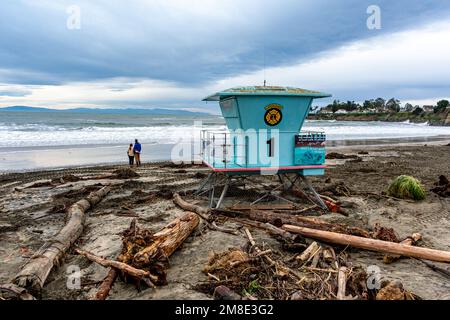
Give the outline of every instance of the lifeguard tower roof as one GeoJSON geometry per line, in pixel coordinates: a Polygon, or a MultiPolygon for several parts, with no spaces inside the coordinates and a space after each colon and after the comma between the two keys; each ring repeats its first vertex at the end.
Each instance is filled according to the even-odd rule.
{"type": "Polygon", "coordinates": [[[330,97],[331,94],[310,90],[299,88],[292,87],[270,86],[247,86],[245,87],[237,87],[225,90],[206,97],[203,101],[220,101],[221,98],[225,98],[231,96],[294,96],[301,96],[306,97],[321,98],[330,97]]]}

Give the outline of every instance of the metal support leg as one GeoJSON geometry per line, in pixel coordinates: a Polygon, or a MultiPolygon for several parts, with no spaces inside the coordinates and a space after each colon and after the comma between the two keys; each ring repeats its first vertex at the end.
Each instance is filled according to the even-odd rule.
{"type": "Polygon", "coordinates": [[[215,187],[213,186],[210,191],[209,198],[209,208],[212,208],[214,205],[214,201],[215,187]]]}
{"type": "Polygon", "coordinates": [[[225,197],[229,187],[231,178],[227,178],[227,179],[222,192],[218,202],[217,203],[216,209],[220,208],[221,205],[223,200],[225,197]]]}
{"type": "Polygon", "coordinates": [[[308,179],[304,176],[300,175],[300,178],[301,180],[312,194],[314,197],[314,199],[321,208],[327,211],[328,211],[328,208],[320,196],[315,190],[308,179]]]}
{"type": "Polygon", "coordinates": [[[198,188],[194,193],[194,195],[198,195],[208,183],[212,177],[213,175],[213,173],[210,173],[202,182],[198,188]]]}

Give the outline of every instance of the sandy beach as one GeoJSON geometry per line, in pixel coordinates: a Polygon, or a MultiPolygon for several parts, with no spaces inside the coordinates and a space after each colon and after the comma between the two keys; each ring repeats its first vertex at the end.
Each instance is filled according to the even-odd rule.
{"type": "MultiPolygon", "coordinates": [[[[189,165],[175,166],[166,162],[146,164],[135,170],[140,177],[129,179],[88,179],[51,186],[25,188],[38,181],[48,179],[58,179],[69,174],[85,178],[103,175],[123,166],[112,165],[6,174],[0,175],[0,283],[6,283],[17,273],[22,265],[53,235],[65,224],[65,207],[101,185],[111,185],[113,189],[102,202],[89,212],[83,233],[76,243],[77,247],[110,259],[115,259],[120,252],[122,243],[120,233],[126,229],[135,217],[141,227],[156,231],[184,212],[172,203],[171,194],[179,191],[187,200],[202,205],[206,205],[206,198],[192,196],[191,191],[195,189],[209,171],[207,167],[189,165]],[[146,195],[159,190],[167,190],[151,200],[141,201],[146,195]]],[[[327,160],[326,176],[312,179],[315,189],[320,190],[330,183],[342,182],[350,191],[348,195],[333,194],[350,212],[348,217],[334,213],[319,216],[323,220],[371,229],[377,224],[393,228],[400,240],[417,232],[422,233],[423,241],[419,244],[424,247],[450,251],[450,199],[441,197],[429,191],[425,200],[417,202],[386,197],[383,193],[392,179],[401,174],[413,175],[423,183],[426,190],[430,190],[440,175],[450,176],[450,150],[449,141],[436,141],[425,144],[421,142],[405,145],[363,146],[341,146],[328,150],[356,156],[356,160],[327,160]]],[[[221,220],[222,226],[240,231],[236,235],[210,230],[203,232],[194,232],[171,257],[167,277],[168,285],[152,289],[144,289],[139,292],[133,285],[117,280],[109,296],[110,299],[211,299],[210,295],[195,288],[198,284],[209,279],[202,271],[210,253],[241,246],[245,241],[240,225],[233,220],[221,220]]],[[[382,263],[383,254],[350,248],[344,248],[353,264],[365,267],[372,265],[380,267],[382,280],[399,280],[405,288],[424,299],[450,299],[450,286],[448,278],[432,270],[416,259],[403,258],[391,264],[382,263]]],[[[52,271],[42,292],[42,299],[90,299],[109,270],[69,251],[60,267],[52,271]],[[73,290],[67,288],[67,268],[74,265],[81,267],[81,289],[73,290]]],[[[260,229],[250,228],[257,242],[268,246],[277,252],[284,253],[281,244],[260,229]]],[[[242,194],[234,192],[225,200],[225,207],[247,200],[242,194]]],[[[448,269],[448,265],[436,263],[440,267],[448,269]]],[[[256,193],[265,191],[255,188],[256,193]]]]}

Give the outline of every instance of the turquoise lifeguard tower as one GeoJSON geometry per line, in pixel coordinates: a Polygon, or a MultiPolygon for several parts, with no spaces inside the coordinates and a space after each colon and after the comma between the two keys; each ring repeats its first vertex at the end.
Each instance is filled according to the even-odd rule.
{"type": "MultiPolygon", "coordinates": [[[[206,97],[204,101],[218,101],[228,129],[220,132],[214,131],[201,131],[201,156],[204,163],[211,168],[212,172],[200,187],[198,192],[202,191],[207,185],[210,192],[210,206],[220,207],[230,184],[239,177],[247,177],[257,175],[278,175],[282,186],[286,188],[292,188],[299,180],[303,181],[320,206],[327,208],[309,183],[305,176],[323,175],[325,168],[325,144],[326,138],[324,132],[302,132],[301,129],[310,110],[313,99],[319,98],[330,97],[330,94],[297,88],[272,86],[255,86],[251,87],[238,87],[222,91],[206,97]],[[216,205],[213,191],[219,186],[218,181],[222,181],[223,185],[222,193],[216,205]]],[[[263,200],[259,198],[255,203],[263,200]]],[[[269,193],[277,196],[274,192],[269,193]]]]}

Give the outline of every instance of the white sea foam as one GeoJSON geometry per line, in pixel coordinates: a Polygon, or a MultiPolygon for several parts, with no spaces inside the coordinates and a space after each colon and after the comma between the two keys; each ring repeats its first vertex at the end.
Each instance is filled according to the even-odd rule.
{"type": "MultiPolygon", "coordinates": [[[[208,125],[201,128],[189,124],[175,125],[154,124],[147,126],[110,126],[106,123],[99,126],[91,123],[84,127],[77,125],[67,126],[61,125],[33,124],[0,123],[0,147],[62,146],[79,145],[103,145],[126,144],[137,138],[142,142],[148,144],[171,144],[190,137],[199,137],[201,129],[218,130],[225,129],[225,125],[208,125]]],[[[370,122],[311,121],[307,121],[301,130],[324,131],[327,135],[327,140],[352,140],[398,138],[429,137],[441,135],[450,135],[450,127],[430,126],[426,124],[398,123],[370,122]]]]}

